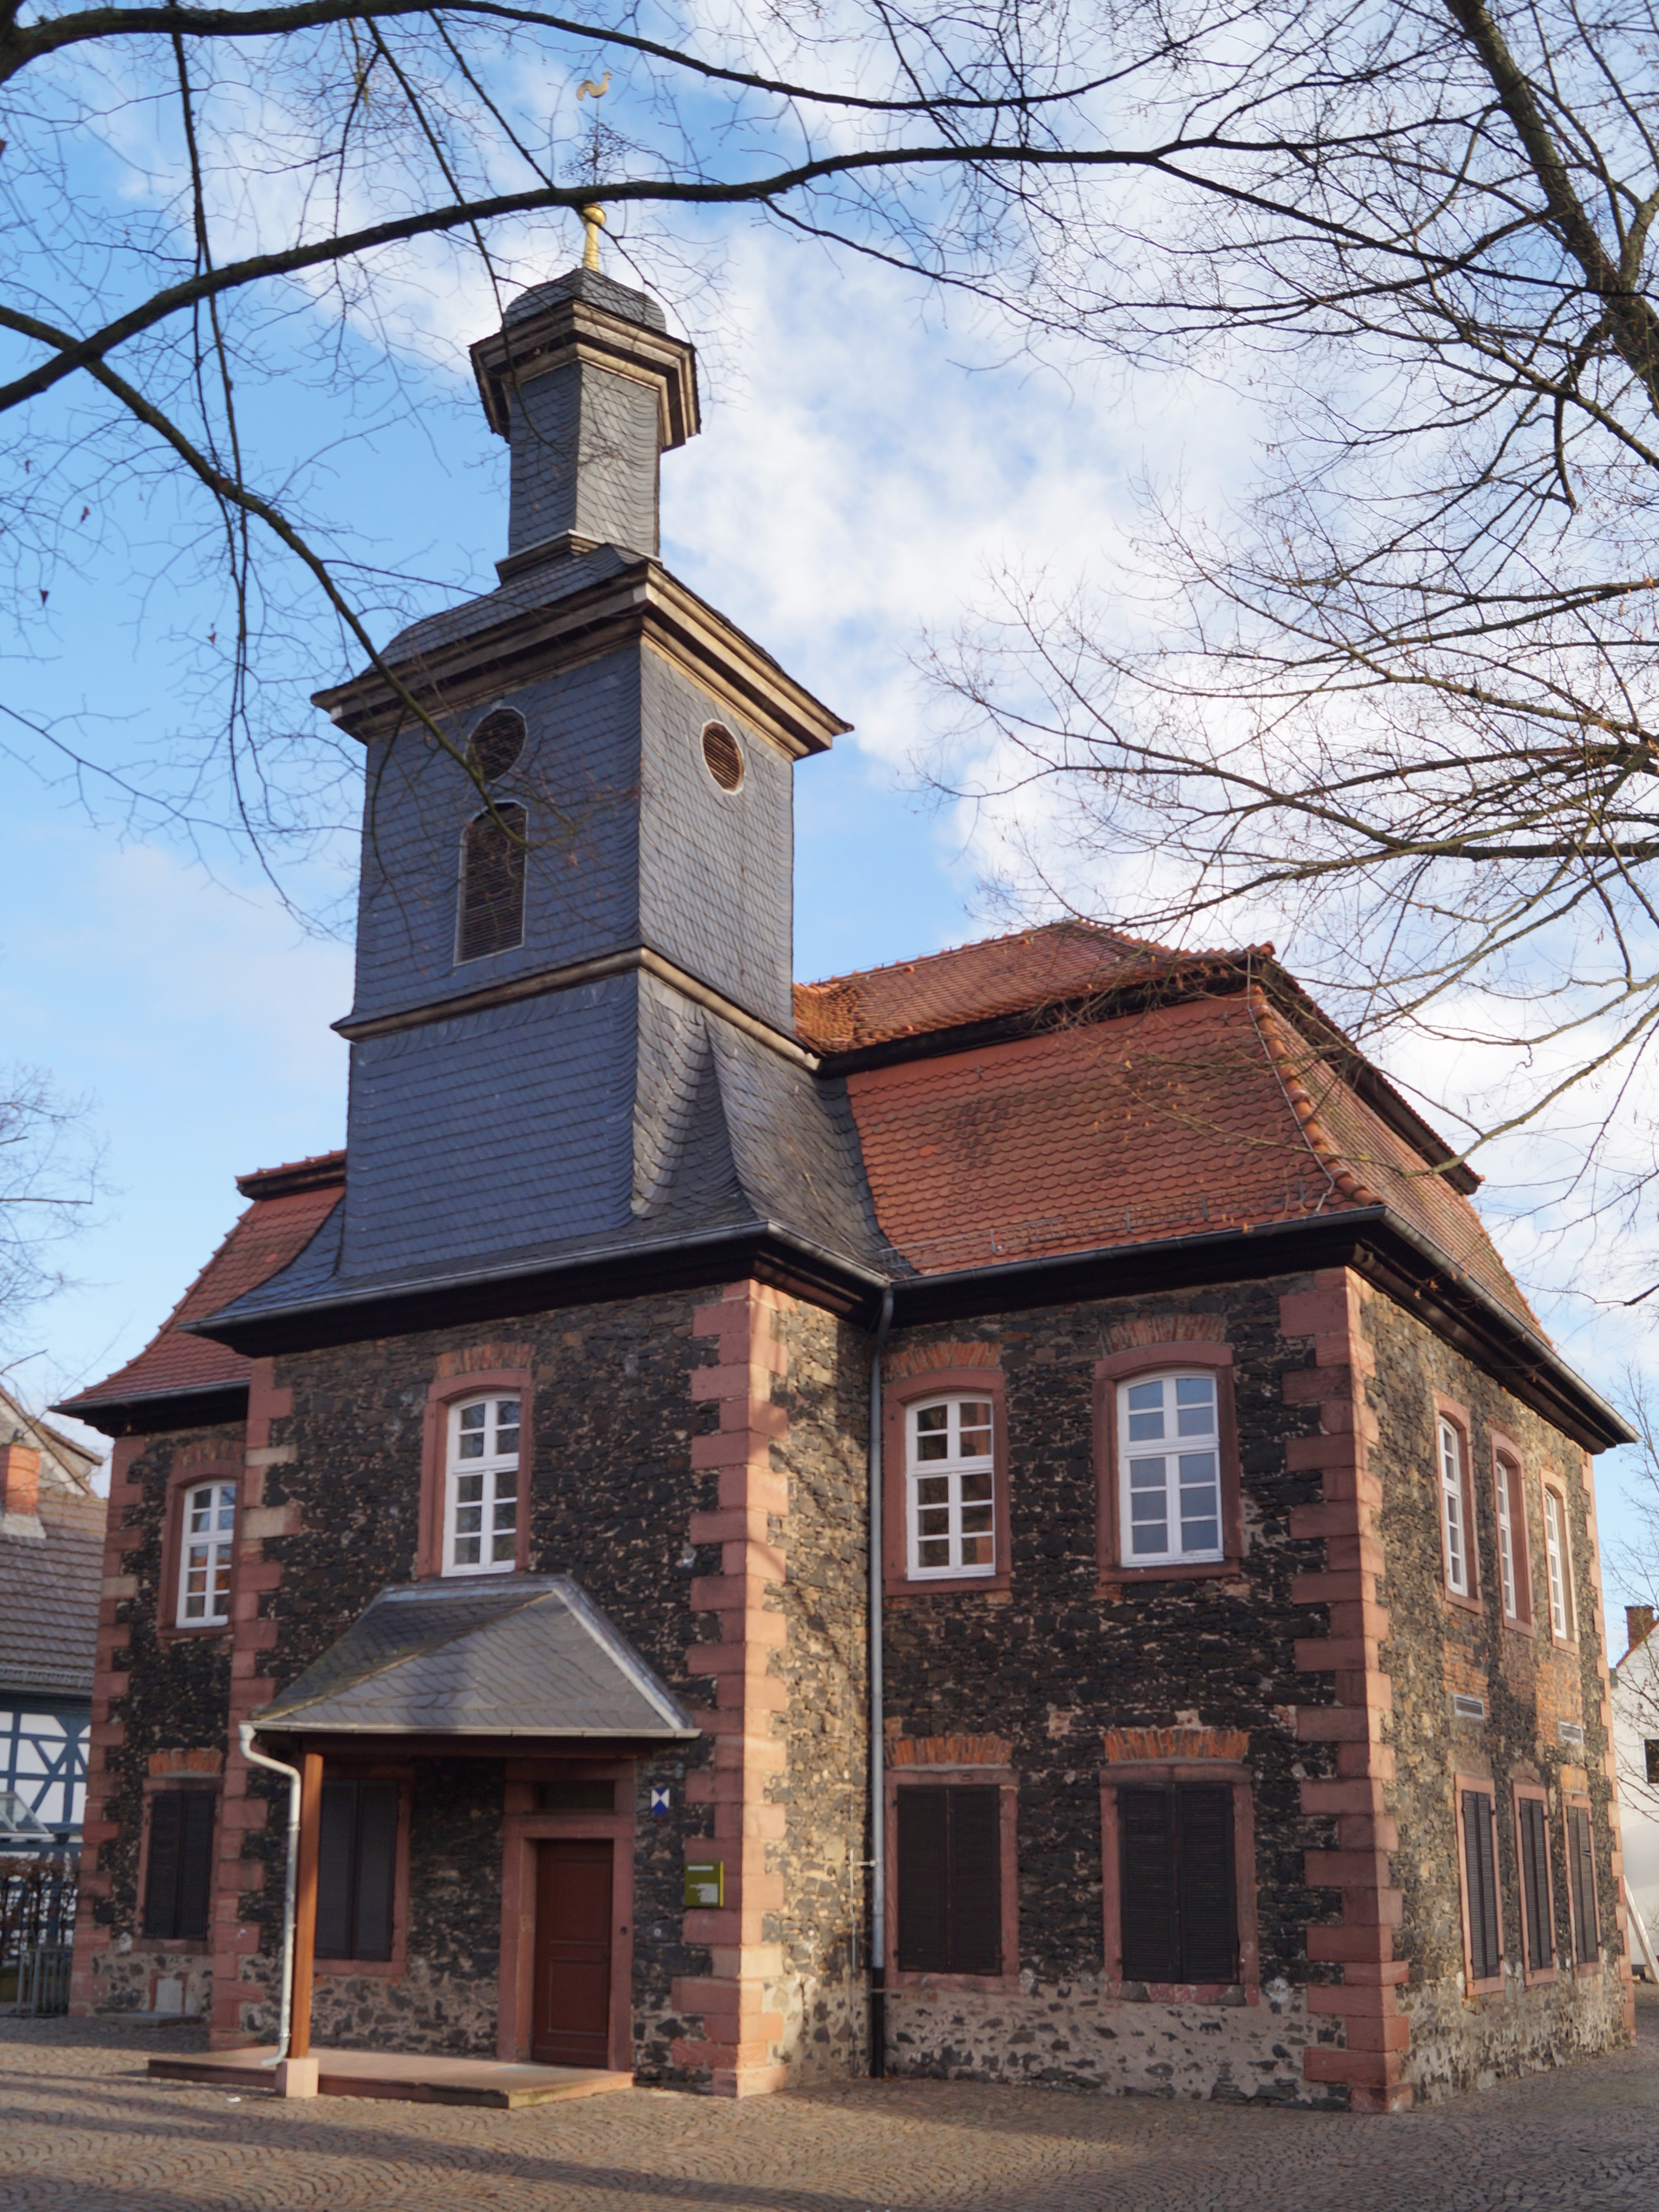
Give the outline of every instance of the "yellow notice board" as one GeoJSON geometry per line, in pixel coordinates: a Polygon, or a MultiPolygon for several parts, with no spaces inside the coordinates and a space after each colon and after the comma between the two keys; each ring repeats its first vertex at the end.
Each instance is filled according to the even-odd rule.
{"type": "Polygon", "coordinates": [[[719,1907],[724,1905],[724,1865],[721,1862],[687,1863],[684,1870],[684,1903],[687,1909],[719,1907]]]}

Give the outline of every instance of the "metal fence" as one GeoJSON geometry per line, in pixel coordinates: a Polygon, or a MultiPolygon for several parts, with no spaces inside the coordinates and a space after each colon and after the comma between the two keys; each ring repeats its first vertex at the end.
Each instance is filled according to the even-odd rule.
{"type": "Polygon", "coordinates": [[[62,2013],[68,2008],[70,1963],[77,1892],[76,1863],[64,1855],[40,1858],[0,1857],[0,2005],[30,2013],[62,2013]]]}

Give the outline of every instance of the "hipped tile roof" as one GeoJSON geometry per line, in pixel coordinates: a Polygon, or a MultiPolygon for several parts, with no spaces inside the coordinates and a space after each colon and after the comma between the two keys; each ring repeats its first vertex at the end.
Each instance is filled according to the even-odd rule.
{"type": "Polygon", "coordinates": [[[1537,1325],[1471,1205],[1352,1089],[1330,1054],[1330,1032],[1310,1039],[1272,1007],[1242,955],[1182,957],[1080,924],[1065,924],[798,991],[798,1016],[821,1049],[836,1051],[949,1030],[1061,1002],[1078,1011],[1048,1027],[952,1054],[947,1048],[850,1073],[846,1079],[878,1220],[896,1256],[923,1274],[1387,1206],[1528,1328],[1537,1325]],[[1109,1019],[1089,1018],[1090,996],[1162,980],[1172,988],[1109,1019]],[[1205,968],[1226,970],[1225,987],[1206,992],[1205,968]]]}
{"type": "Polygon", "coordinates": [[[107,1501],[95,1495],[42,1483],[38,1510],[40,1535],[0,1532],[0,1696],[9,1691],[89,1698],[92,1688],[107,1501]]]}
{"type": "Polygon", "coordinates": [[[251,1369],[247,1358],[217,1342],[185,1332],[182,1323],[215,1311],[258,1285],[293,1261],[314,1236],[343,1194],[344,1153],[337,1152],[239,1179],[240,1187],[274,1190],[276,1194],[255,1196],[145,1350],[106,1379],[61,1404],[58,1410],[84,1414],[102,1407],[244,1382],[251,1369]]]}

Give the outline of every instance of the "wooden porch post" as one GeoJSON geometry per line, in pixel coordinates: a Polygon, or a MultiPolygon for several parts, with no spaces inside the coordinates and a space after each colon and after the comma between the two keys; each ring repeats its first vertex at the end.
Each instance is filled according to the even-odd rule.
{"type": "Polygon", "coordinates": [[[310,2045],[324,1759],[319,1753],[306,1750],[301,1754],[301,1808],[289,2054],[293,2059],[309,2057],[310,2045]]]}

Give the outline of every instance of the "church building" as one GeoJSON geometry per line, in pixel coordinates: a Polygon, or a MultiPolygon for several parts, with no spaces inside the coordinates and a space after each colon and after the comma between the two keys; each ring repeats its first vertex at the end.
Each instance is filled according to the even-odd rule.
{"type": "Polygon", "coordinates": [[[75,2011],[198,2013],[219,2054],[286,2049],[334,2074],[364,2052],[741,2096],[875,2072],[1382,2111],[1620,2045],[1632,2025],[1591,1461],[1628,1431],[1547,1342],[1470,1203],[1478,1179],[1261,945],[1194,955],[1068,921],[805,987],[791,975],[795,781],[848,726],[659,562],[659,461],[698,430],[695,357],[652,299],[587,266],[520,295],[472,354],[485,415],[512,453],[507,546],[496,589],[415,625],[319,703],[363,750],[365,815],[345,1150],[243,1176],[246,1211],[143,1353],[63,1407],[115,1440],[94,1697],[75,2011]]]}

